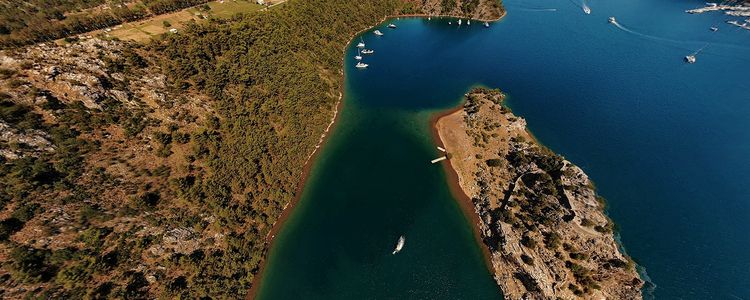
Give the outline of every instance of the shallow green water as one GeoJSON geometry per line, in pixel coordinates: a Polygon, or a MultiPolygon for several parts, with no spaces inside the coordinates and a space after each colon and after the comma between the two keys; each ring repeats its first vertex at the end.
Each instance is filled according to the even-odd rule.
{"type": "Polygon", "coordinates": [[[354,299],[370,298],[489,299],[499,297],[499,292],[486,267],[467,220],[449,192],[442,166],[428,162],[437,155],[428,130],[429,114],[410,111],[364,107],[348,93],[347,103],[333,136],[328,142],[314,168],[300,203],[276,240],[259,293],[261,299],[325,298],[354,299]],[[391,253],[400,234],[407,238],[403,250],[395,256],[391,253]]]}

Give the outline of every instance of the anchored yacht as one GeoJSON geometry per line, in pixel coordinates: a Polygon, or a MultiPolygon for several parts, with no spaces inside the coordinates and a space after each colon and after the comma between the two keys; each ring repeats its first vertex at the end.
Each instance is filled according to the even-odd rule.
{"type": "Polygon", "coordinates": [[[688,63],[692,64],[696,62],[696,57],[693,55],[687,55],[689,56],[685,56],[685,61],[688,63]]]}
{"type": "Polygon", "coordinates": [[[392,23],[389,23],[388,26],[388,28],[396,28],[396,25],[392,23]]]}
{"type": "Polygon", "coordinates": [[[377,30],[376,31],[375,29],[374,34],[378,36],[383,36],[383,33],[381,31],[377,30]]]}
{"type": "Polygon", "coordinates": [[[489,28],[490,26],[488,22],[485,22],[484,25],[484,27],[489,28]]]}
{"type": "Polygon", "coordinates": [[[398,240],[394,250],[393,249],[392,255],[396,255],[395,254],[400,252],[402,249],[405,243],[405,238],[404,236],[400,236],[400,237],[398,240]]]}
{"type": "Polygon", "coordinates": [[[374,52],[374,50],[368,49],[364,49],[360,52],[363,54],[373,54],[374,52]]]}
{"type": "Polygon", "coordinates": [[[354,66],[361,69],[367,68],[369,65],[365,63],[361,62],[359,62],[354,66]]]}
{"type": "Polygon", "coordinates": [[[358,50],[358,54],[354,57],[356,61],[357,60],[362,60],[362,55],[361,57],[360,51],[361,50],[357,49],[358,50]]]}
{"type": "Polygon", "coordinates": [[[462,25],[462,21],[460,18],[458,21],[458,25],[461,26],[462,25]]]}
{"type": "Polygon", "coordinates": [[[362,38],[361,40],[357,45],[358,48],[364,48],[365,46],[365,44],[362,38]]]}

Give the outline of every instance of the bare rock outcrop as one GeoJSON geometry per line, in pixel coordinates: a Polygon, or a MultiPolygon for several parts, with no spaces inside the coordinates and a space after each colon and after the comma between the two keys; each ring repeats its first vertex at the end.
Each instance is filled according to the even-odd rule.
{"type": "Polygon", "coordinates": [[[604,206],[588,177],[581,169],[537,143],[527,131],[525,121],[515,116],[501,104],[504,95],[495,90],[477,89],[466,95],[466,103],[463,109],[441,118],[436,125],[440,137],[451,157],[450,164],[458,175],[460,187],[472,201],[476,212],[480,217],[479,225],[483,240],[490,251],[496,279],[507,299],[570,299],[575,298],[598,299],[640,299],[642,283],[631,260],[622,252],[612,233],[613,224],[604,213],[604,206]]]}

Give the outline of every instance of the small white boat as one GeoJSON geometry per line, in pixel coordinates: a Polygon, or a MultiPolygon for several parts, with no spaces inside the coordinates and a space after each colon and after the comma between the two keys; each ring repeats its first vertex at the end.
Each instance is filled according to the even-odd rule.
{"type": "Polygon", "coordinates": [[[448,24],[451,25],[452,25],[452,22],[450,20],[448,24]]]}
{"type": "Polygon", "coordinates": [[[364,49],[360,52],[363,54],[373,54],[374,52],[374,50],[368,49],[364,49]]]}
{"type": "Polygon", "coordinates": [[[458,21],[458,25],[461,26],[462,25],[462,21],[460,18],[458,21]]]}
{"type": "Polygon", "coordinates": [[[490,26],[488,22],[485,22],[484,25],[484,27],[489,28],[490,26]]]}
{"type": "Polygon", "coordinates": [[[696,57],[693,55],[687,55],[689,56],[685,56],[685,61],[688,63],[692,64],[696,62],[696,57]]]}
{"type": "Polygon", "coordinates": [[[589,14],[591,13],[591,9],[587,6],[583,6],[583,10],[585,14],[589,14]]]}
{"type": "Polygon", "coordinates": [[[396,25],[392,23],[389,23],[388,26],[388,28],[396,28],[396,25]]]}
{"type": "Polygon", "coordinates": [[[616,21],[615,17],[612,16],[608,18],[608,22],[614,24],[616,23],[616,21]]]}
{"type": "Polygon", "coordinates": [[[355,60],[362,60],[362,57],[358,48],[358,53],[355,57],[354,56],[355,60]]]}
{"type": "Polygon", "coordinates": [[[398,253],[402,250],[405,243],[405,238],[404,236],[400,236],[400,237],[398,240],[394,250],[393,249],[392,255],[394,255],[398,253]]]}
{"type": "Polygon", "coordinates": [[[363,69],[368,67],[369,65],[365,63],[361,62],[359,62],[354,66],[357,68],[363,69]]]}
{"type": "Polygon", "coordinates": [[[378,36],[383,36],[383,33],[381,31],[377,30],[376,31],[375,29],[374,34],[378,36]]]}
{"type": "Polygon", "coordinates": [[[469,20],[467,20],[467,25],[471,25],[471,21],[469,20]]]}
{"type": "Polygon", "coordinates": [[[357,45],[358,48],[364,48],[365,46],[365,44],[362,38],[361,40],[357,45]]]}
{"type": "Polygon", "coordinates": [[[719,30],[718,29],[717,27],[710,27],[710,30],[715,32],[719,30]]]}

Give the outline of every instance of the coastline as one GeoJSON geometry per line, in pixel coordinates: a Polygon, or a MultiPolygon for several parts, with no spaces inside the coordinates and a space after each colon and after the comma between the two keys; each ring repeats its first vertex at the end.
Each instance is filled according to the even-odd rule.
{"type": "MultiPolygon", "coordinates": [[[[494,279],[495,271],[492,262],[492,255],[489,249],[485,244],[483,240],[480,226],[481,222],[479,215],[476,211],[471,199],[461,187],[459,183],[459,176],[457,170],[450,164],[450,158],[441,162],[442,167],[446,175],[450,192],[456,200],[465,216],[471,223],[473,234],[476,242],[480,247],[488,271],[494,279]]],[[[463,110],[463,106],[464,100],[457,107],[437,112],[430,117],[429,125],[432,138],[436,145],[445,148],[444,142],[440,135],[437,125],[438,121],[444,117],[459,113],[463,110]]],[[[503,294],[499,284],[497,285],[498,289],[503,294]]]]}
{"type": "MultiPolygon", "coordinates": [[[[556,156],[533,136],[522,118],[514,116],[508,107],[502,107],[495,98],[493,105],[487,97],[493,93],[473,88],[458,107],[434,114],[429,121],[434,142],[454,155],[445,166],[449,186],[465,213],[469,213],[484,252],[489,253],[488,264],[498,285],[507,300],[531,293],[532,297],[589,297],[640,298],[644,281],[637,269],[638,265],[628,256],[622,244],[617,238],[618,233],[592,183],[581,169],[560,157],[562,164],[557,190],[566,190],[561,198],[555,196],[562,206],[542,204],[548,194],[535,183],[531,185],[524,180],[521,186],[525,189],[535,189],[536,203],[531,205],[552,209],[554,220],[548,219],[536,225],[537,216],[530,225],[527,198],[514,196],[518,182],[524,175],[541,173],[549,177],[550,173],[524,158],[502,162],[505,156],[500,152],[500,169],[473,169],[471,162],[476,154],[478,159],[497,157],[486,150],[506,143],[505,138],[521,147],[510,148],[528,155],[535,155],[525,149],[542,149],[541,155],[556,156]],[[492,126],[505,126],[510,136],[501,135],[478,142],[472,139],[469,130],[487,130],[487,120],[500,120],[492,126]],[[559,246],[548,246],[546,237],[550,231],[567,243],[560,257],[559,246]],[[474,179],[483,181],[484,186],[504,185],[510,181],[509,189],[499,194],[493,189],[482,188],[482,184],[474,186],[474,179]],[[526,229],[516,228],[519,205],[524,208],[525,219],[526,229]],[[540,240],[544,237],[545,249],[524,244],[523,239],[540,240]],[[490,103],[487,109],[480,109],[479,103],[490,103]],[[586,272],[576,274],[571,265],[586,272]],[[496,172],[508,167],[511,173],[496,172]],[[563,258],[567,252],[573,262],[563,258]],[[580,259],[581,254],[594,260],[580,259]],[[596,224],[606,224],[596,229],[592,226],[596,224]],[[540,227],[529,232],[529,226],[540,227]],[[499,199],[505,196],[501,203],[491,199],[499,199]],[[495,118],[495,112],[505,117],[495,118]],[[517,211],[507,216],[505,211],[517,211]],[[502,210],[502,216],[497,217],[498,210],[502,210]],[[515,137],[526,138],[514,142],[515,137]],[[584,225],[584,219],[593,225],[584,225]],[[453,160],[460,157],[468,157],[462,160],[453,160]],[[542,261],[541,266],[533,261],[542,261]],[[492,248],[498,242],[498,248],[492,248]]],[[[552,165],[544,161],[539,161],[547,168],[552,165]]]]}
{"type": "MultiPolygon", "coordinates": [[[[389,19],[402,17],[415,18],[435,17],[440,18],[467,18],[458,16],[445,15],[412,14],[404,15],[392,14],[385,16],[373,24],[351,35],[342,50],[341,88],[338,101],[334,106],[334,114],[327,128],[321,135],[320,139],[304,163],[299,182],[295,190],[295,197],[285,205],[279,218],[274,222],[265,239],[267,245],[265,254],[258,270],[251,283],[246,299],[256,299],[267,263],[269,253],[272,248],[276,236],[281,230],[296,206],[301,200],[302,194],[310,175],[312,169],[320,153],[319,149],[323,148],[338,123],[337,121],[344,106],[346,71],[345,65],[346,61],[346,51],[357,36],[382,24],[389,19]]],[[[460,205],[472,222],[475,235],[477,242],[481,243],[481,235],[479,231],[479,216],[473,212],[473,205],[468,197],[464,194],[459,186],[457,191],[451,188],[451,193],[458,199],[463,196],[466,201],[460,201],[466,205],[460,205]]],[[[488,270],[492,275],[491,255],[487,247],[481,247],[488,270]]],[[[497,19],[470,19],[482,22],[495,22],[500,20],[507,14],[504,9],[497,19]]],[[[446,170],[446,176],[456,176],[456,185],[458,174],[449,166],[446,170]],[[454,174],[449,175],[448,169],[452,170],[454,174]]],[[[438,132],[430,124],[433,134],[438,132]]],[[[440,119],[431,117],[431,123],[440,119]]],[[[454,112],[463,107],[449,109],[454,112]]]]}

